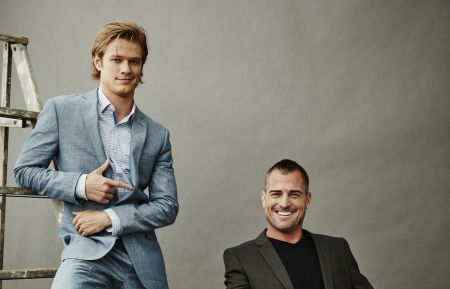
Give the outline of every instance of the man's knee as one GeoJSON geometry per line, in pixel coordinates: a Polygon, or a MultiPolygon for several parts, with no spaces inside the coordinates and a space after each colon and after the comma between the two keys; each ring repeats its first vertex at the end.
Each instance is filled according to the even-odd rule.
{"type": "Polygon", "coordinates": [[[74,259],[67,259],[63,261],[58,269],[52,284],[52,289],[95,289],[104,288],[104,289],[115,288],[108,281],[98,270],[95,265],[95,261],[90,261],[74,259]]]}

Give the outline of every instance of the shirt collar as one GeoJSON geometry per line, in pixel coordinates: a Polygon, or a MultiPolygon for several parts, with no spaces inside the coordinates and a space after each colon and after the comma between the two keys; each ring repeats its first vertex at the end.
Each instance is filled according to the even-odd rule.
{"type": "MultiPolygon", "coordinates": [[[[115,111],[114,107],[110,101],[106,96],[102,90],[100,86],[98,89],[98,99],[100,112],[103,113],[110,105],[112,111],[115,111]]],[[[133,105],[131,111],[127,116],[122,119],[120,123],[123,123],[128,121],[131,123],[134,117],[136,106],[134,102],[133,101],[133,105]]]]}
{"type": "Polygon", "coordinates": [[[109,99],[105,96],[101,88],[99,86],[98,91],[98,99],[100,112],[102,112],[103,113],[108,106],[112,104],[111,103],[109,99]]]}

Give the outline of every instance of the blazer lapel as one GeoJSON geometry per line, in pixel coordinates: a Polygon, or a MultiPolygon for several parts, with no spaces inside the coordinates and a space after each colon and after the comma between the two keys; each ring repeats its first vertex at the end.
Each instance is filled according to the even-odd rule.
{"type": "Polygon", "coordinates": [[[87,132],[89,136],[92,143],[93,148],[97,156],[100,165],[106,160],[106,156],[103,148],[103,144],[101,140],[99,129],[98,119],[97,102],[97,89],[95,89],[82,96],[82,98],[84,101],[81,105],[81,113],[84,123],[87,132]]]}
{"type": "Polygon", "coordinates": [[[144,120],[142,112],[136,107],[135,113],[133,118],[131,132],[130,164],[130,170],[131,180],[132,184],[135,189],[129,194],[124,194],[120,196],[118,202],[121,202],[136,194],[145,199],[148,199],[144,192],[136,188],[139,184],[139,163],[147,135],[147,122],[144,120]]]}
{"type": "Polygon", "coordinates": [[[287,272],[284,267],[282,262],[270,241],[266,236],[266,232],[265,230],[257,237],[256,241],[257,251],[261,254],[263,258],[267,263],[275,275],[286,289],[294,289],[293,285],[287,272]]]}
{"type": "Polygon", "coordinates": [[[331,266],[331,261],[328,256],[331,256],[329,247],[322,237],[319,236],[312,233],[308,232],[311,236],[315,245],[317,252],[322,273],[324,285],[325,289],[333,289],[332,275],[331,266]]]}
{"type": "Polygon", "coordinates": [[[138,167],[140,158],[142,154],[143,147],[147,136],[147,124],[144,120],[141,112],[136,106],[135,115],[132,124],[132,128],[131,137],[132,135],[130,154],[130,171],[132,179],[133,184],[136,185],[138,184],[138,167]]]}

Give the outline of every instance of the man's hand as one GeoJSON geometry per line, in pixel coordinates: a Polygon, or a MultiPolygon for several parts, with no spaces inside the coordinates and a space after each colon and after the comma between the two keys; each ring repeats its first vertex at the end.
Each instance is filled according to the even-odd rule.
{"type": "Polygon", "coordinates": [[[73,212],[74,218],[73,223],[77,231],[83,236],[89,236],[99,232],[111,226],[111,220],[108,215],[108,214],[103,211],[85,210],[86,211],[73,212]]]}
{"type": "Polygon", "coordinates": [[[106,160],[101,166],[87,175],[86,180],[85,187],[86,199],[99,203],[107,204],[114,196],[118,187],[130,190],[132,189],[132,185],[119,181],[110,179],[103,176],[103,174],[109,166],[109,160],[106,160]]]}

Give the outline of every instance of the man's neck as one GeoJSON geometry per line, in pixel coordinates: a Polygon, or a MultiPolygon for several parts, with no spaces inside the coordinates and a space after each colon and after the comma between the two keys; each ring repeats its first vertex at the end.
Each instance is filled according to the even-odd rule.
{"type": "Polygon", "coordinates": [[[286,233],[278,231],[272,228],[268,227],[266,232],[266,236],[270,238],[275,239],[293,244],[294,244],[301,240],[303,236],[303,233],[301,228],[298,229],[292,232],[286,233]]]}
{"type": "Polygon", "coordinates": [[[132,108],[134,102],[133,95],[128,96],[124,97],[119,96],[107,90],[100,86],[103,92],[103,93],[108,99],[114,107],[117,123],[119,122],[131,112],[132,108]]]}

